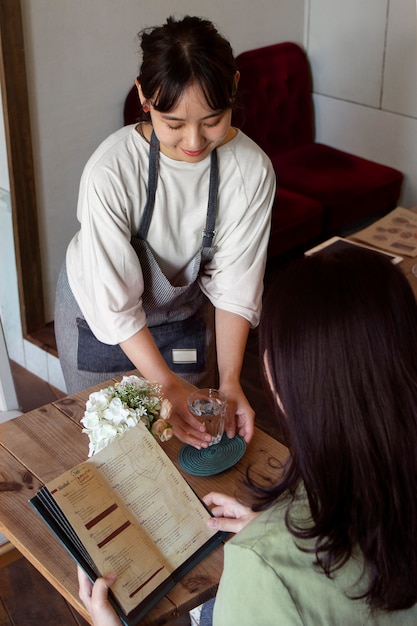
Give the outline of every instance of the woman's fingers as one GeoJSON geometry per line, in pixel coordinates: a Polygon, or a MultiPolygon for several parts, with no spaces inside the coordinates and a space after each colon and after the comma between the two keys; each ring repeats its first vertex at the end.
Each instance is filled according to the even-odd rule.
{"type": "Polygon", "coordinates": [[[243,529],[247,522],[244,518],[233,518],[215,517],[208,520],[207,525],[211,528],[221,531],[225,532],[236,533],[243,529]]]}
{"type": "Polygon", "coordinates": [[[225,431],[228,438],[233,438],[236,433],[236,402],[232,401],[228,401],[227,403],[225,415],[225,431]]]}
{"type": "Polygon", "coordinates": [[[174,435],[181,441],[199,449],[208,447],[212,437],[205,431],[205,427],[197,421],[198,426],[203,426],[203,431],[193,428],[191,424],[183,420],[182,416],[177,413],[171,416],[169,420],[173,428],[174,435]]]}
{"type": "Polygon", "coordinates": [[[203,497],[204,502],[207,506],[218,505],[223,506],[227,504],[237,503],[236,499],[219,492],[210,492],[203,497]]]}
{"type": "Polygon", "coordinates": [[[210,492],[203,497],[203,501],[208,507],[212,507],[211,511],[214,517],[210,518],[207,523],[208,526],[222,531],[235,533],[238,532],[257,515],[251,508],[240,503],[234,498],[218,492],[210,492]]]}
{"type": "Polygon", "coordinates": [[[79,596],[86,607],[88,602],[89,604],[92,593],[92,589],[93,585],[92,583],[81,568],[81,567],[77,565],[77,572],[79,587],[79,596]]]}

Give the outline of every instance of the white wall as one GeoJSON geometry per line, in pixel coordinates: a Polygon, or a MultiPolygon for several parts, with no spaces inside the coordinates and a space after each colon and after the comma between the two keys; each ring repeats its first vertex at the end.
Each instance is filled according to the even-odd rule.
{"type": "Polygon", "coordinates": [[[317,140],[375,161],[396,167],[405,174],[401,204],[409,208],[417,204],[417,63],[416,6],[415,0],[351,0],[347,3],[340,0],[311,0],[308,13],[308,35],[306,45],[312,67],[314,85],[317,133],[317,140]]]}

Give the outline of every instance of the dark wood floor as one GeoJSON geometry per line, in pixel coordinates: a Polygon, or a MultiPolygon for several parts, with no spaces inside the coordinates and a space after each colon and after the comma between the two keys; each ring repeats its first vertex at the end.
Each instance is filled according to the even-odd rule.
{"type": "MultiPolygon", "coordinates": [[[[86,622],[78,614],[25,559],[22,558],[0,570],[0,626],[86,626],[86,622]]],[[[282,435],[274,422],[269,402],[263,392],[259,365],[257,331],[253,330],[250,334],[246,351],[242,377],[242,383],[248,398],[256,412],[256,422],[258,426],[280,440],[282,435]]],[[[64,395],[59,391],[13,362],[12,371],[18,397],[22,410],[26,412],[50,402],[64,395]]],[[[188,617],[175,622],[176,626],[184,626],[190,623],[188,617]]]]}

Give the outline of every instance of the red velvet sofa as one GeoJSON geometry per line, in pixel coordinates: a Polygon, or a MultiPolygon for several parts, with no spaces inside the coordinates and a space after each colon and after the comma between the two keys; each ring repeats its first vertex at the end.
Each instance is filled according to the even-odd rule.
{"type": "MultiPolygon", "coordinates": [[[[233,114],[233,124],[239,127],[259,144],[271,159],[277,176],[277,190],[273,213],[268,255],[272,258],[313,244],[334,234],[341,234],[387,212],[396,206],[400,195],[403,175],[397,170],[316,142],[314,138],[315,132],[311,73],[307,56],[301,47],[289,41],[245,52],[236,57],[240,76],[237,106],[233,114]]],[[[141,113],[136,88],[133,87],[126,98],[124,110],[124,124],[134,123],[140,119],[141,113]]]]}
{"type": "Polygon", "coordinates": [[[342,233],[370,221],[395,207],[399,199],[403,176],[398,170],[373,162],[314,141],[315,131],[311,73],[307,55],[301,47],[290,41],[245,52],[237,57],[237,64],[241,75],[239,85],[239,105],[234,114],[233,122],[259,144],[271,159],[277,175],[278,187],[273,217],[269,253],[270,258],[293,248],[309,244],[337,233],[342,233]]]}

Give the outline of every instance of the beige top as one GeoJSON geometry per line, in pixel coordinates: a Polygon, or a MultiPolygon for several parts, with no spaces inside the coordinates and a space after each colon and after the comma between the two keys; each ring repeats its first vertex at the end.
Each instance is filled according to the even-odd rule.
{"type": "MultiPolygon", "coordinates": [[[[105,343],[114,344],[127,340],[146,325],[146,316],[140,303],[144,287],[142,273],[137,256],[130,244],[131,235],[137,232],[146,200],[148,169],[149,143],[133,126],[126,126],[103,142],[88,161],[81,178],[77,215],[82,226],[69,245],[66,258],[69,284],[86,319],[97,338],[105,343]]],[[[234,138],[218,148],[219,174],[218,209],[214,244],[218,247],[213,259],[204,269],[198,283],[214,306],[241,315],[255,327],[259,321],[272,204],[275,196],[275,175],[269,159],[253,141],[239,131],[234,138]]],[[[201,245],[207,210],[210,157],[196,163],[179,162],[160,153],[159,177],[154,212],[147,239],[160,266],[173,285],[187,283],[189,264],[201,245]]]]}

